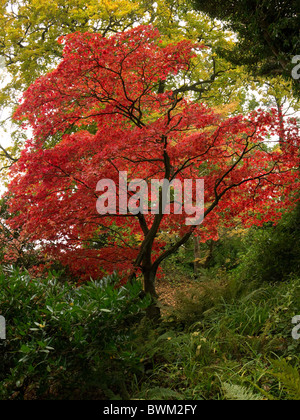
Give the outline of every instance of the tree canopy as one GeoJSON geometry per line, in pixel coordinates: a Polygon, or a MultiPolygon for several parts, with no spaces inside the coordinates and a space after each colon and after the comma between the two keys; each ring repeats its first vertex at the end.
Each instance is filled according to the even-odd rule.
{"type": "MultiPolygon", "coordinates": [[[[233,40],[229,32],[224,31],[221,24],[200,12],[195,11],[191,4],[182,0],[160,0],[156,2],[129,0],[53,0],[26,0],[22,2],[11,0],[0,2],[0,54],[5,60],[5,79],[0,94],[0,108],[8,110],[5,115],[9,117],[17,106],[22,93],[39,77],[55,68],[61,59],[63,47],[56,41],[62,36],[75,32],[101,33],[105,38],[140,24],[151,24],[159,29],[163,45],[185,39],[199,41],[207,47],[203,53],[199,62],[194,62],[188,77],[189,86],[193,86],[193,95],[212,106],[230,106],[230,112],[240,110],[246,97],[250,81],[248,76],[240,67],[234,66],[218,54],[217,49],[232,49],[233,40]]],[[[14,125],[11,131],[14,142],[9,148],[0,151],[0,158],[3,162],[2,168],[9,167],[19,156],[27,134],[14,125]]],[[[1,122],[5,128],[6,118],[1,122]]]]}
{"type": "MultiPolygon", "coordinates": [[[[28,121],[34,136],[28,140],[20,158],[11,171],[12,181],[9,187],[9,208],[12,215],[8,222],[11,229],[19,229],[27,241],[34,243],[49,262],[59,260],[79,278],[99,277],[102,273],[117,270],[125,275],[142,270],[146,291],[155,296],[155,278],[161,262],[177,250],[197,231],[203,241],[217,237],[219,222],[232,227],[237,216],[247,226],[280,219],[280,209],[293,207],[295,195],[299,182],[297,178],[299,136],[295,119],[290,120],[283,130],[276,110],[253,112],[249,116],[238,115],[227,118],[189,96],[189,87],[184,82],[194,59],[200,59],[204,46],[187,40],[162,46],[159,31],[151,26],[142,26],[107,38],[99,34],[77,32],[60,39],[64,47],[63,59],[56,69],[38,79],[25,93],[23,102],[15,113],[15,118],[28,121]],[[149,183],[153,179],[184,182],[201,178],[205,181],[204,224],[189,226],[185,221],[188,211],[175,212],[175,203],[171,199],[172,214],[165,213],[163,205],[159,205],[156,212],[144,214],[141,210],[141,196],[132,195],[136,188],[129,189],[128,195],[137,211],[133,212],[126,207],[123,213],[118,205],[112,214],[99,214],[96,210],[97,193],[96,186],[99,180],[112,179],[121,194],[120,175],[127,172],[128,182],[138,179],[149,183]],[[169,245],[161,234],[167,231],[176,233],[176,241],[169,245]],[[268,138],[271,143],[280,141],[280,147],[267,147],[268,138]],[[160,89],[163,80],[165,89],[160,89]]],[[[146,197],[147,209],[151,200],[162,202],[164,191],[157,190],[156,196],[146,197]]],[[[6,260],[13,261],[17,253],[7,245],[6,260]]],[[[189,197],[193,204],[197,199],[197,192],[189,191],[189,197]]]]}

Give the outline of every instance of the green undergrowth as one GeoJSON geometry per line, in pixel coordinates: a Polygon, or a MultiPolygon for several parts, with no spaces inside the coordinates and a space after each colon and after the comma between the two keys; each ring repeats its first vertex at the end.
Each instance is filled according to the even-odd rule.
{"type": "Polygon", "coordinates": [[[247,399],[253,400],[260,399],[300,399],[300,361],[299,357],[300,343],[292,338],[292,318],[299,312],[300,294],[300,280],[296,278],[284,283],[269,285],[257,289],[255,285],[241,286],[234,281],[226,284],[219,282],[197,285],[188,296],[179,294],[177,306],[161,326],[159,330],[151,331],[144,335],[137,346],[140,350],[148,373],[136,386],[136,397],[148,398],[149,389],[156,389],[158,393],[168,389],[177,394],[177,399],[228,399],[232,400],[247,399]]]}
{"type": "Polygon", "coordinates": [[[144,316],[150,302],[148,298],[141,300],[141,285],[138,281],[120,288],[118,276],[108,277],[100,282],[90,282],[79,287],[62,282],[55,273],[44,279],[31,279],[27,273],[13,272],[0,274],[0,314],[5,317],[7,325],[6,340],[0,340],[0,399],[50,399],[193,400],[300,400],[299,351],[300,342],[292,338],[292,318],[299,313],[300,293],[300,279],[294,276],[285,282],[260,286],[242,283],[233,277],[221,275],[198,283],[187,295],[178,294],[176,307],[169,311],[158,325],[154,325],[144,316]]]}

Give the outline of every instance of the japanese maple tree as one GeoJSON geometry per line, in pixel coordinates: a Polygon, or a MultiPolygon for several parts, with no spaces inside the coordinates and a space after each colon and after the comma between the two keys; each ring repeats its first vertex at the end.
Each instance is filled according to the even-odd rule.
{"type": "Polygon", "coordinates": [[[64,48],[63,60],[54,71],[38,79],[25,93],[14,118],[27,122],[33,131],[33,138],[28,141],[20,159],[12,169],[10,187],[10,211],[15,216],[9,219],[10,229],[21,229],[47,258],[61,261],[79,279],[100,278],[104,273],[116,270],[126,275],[142,272],[146,291],[155,296],[155,280],[160,264],[196,233],[202,241],[217,237],[219,224],[233,226],[238,217],[246,226],[279,220],[282,209],[295,206],[295,194],[299,187],[299,138],[296,120],[287,121],[283,131],[276,110],[254,112],[249,116],[237,115],[226,118],[194,100],[188,78],[189,70],[195,54],[201,54],[201,46],[186,40],[163,48],[159,41],[159,32],[151,26],[141,26],[108,38],[94,33],[77,33],[61,38],[64,48]],[[110,179],[119,187],[119,173],[127,171],[128,181],[135,179],[146,180],[149,184],[153,178],[170,180],[205,179],[205,208],[203,224],[189,227],[185,222],[187,214],[164,214],[161,206],[156,214],[123,214],[117,206],[115,214],[99,214],[96,209],[97,198],[102,194],[95,189],[99,180],[110,179]],[[165,240],[164,232],[178,238],[172,244],[165,240]],[[273,141],[272,147],[267,146],[268,141],[273,141]],[[276,147],[275,142],[280,138],[281,142],[276,147]]]}

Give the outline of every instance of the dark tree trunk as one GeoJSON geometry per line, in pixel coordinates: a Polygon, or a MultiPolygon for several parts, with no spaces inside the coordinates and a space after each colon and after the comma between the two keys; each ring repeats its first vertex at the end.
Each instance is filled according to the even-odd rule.
{"type": "Polygon", "coordinates": [[[197,277],[199,270],[201,266],[200,262],[201,254],[199,238],[195,235],[193,236],[194,244],[194,273],[195,277],[197,277]]]}
{"type": "Polygon", "coordinates": [[[148,307],[147,312],[147,316],[150,320],[155,321],[155,322],[160,320],[161,314],[160,309],[158,306],[157,302],[158,296],[156,292],[155,282],[156,276],[156,268],[155,270],[152,266],[143,269],[144,283],[144,287],[145,293],[150,295],[152,300],[151,305],[148,307]]]}

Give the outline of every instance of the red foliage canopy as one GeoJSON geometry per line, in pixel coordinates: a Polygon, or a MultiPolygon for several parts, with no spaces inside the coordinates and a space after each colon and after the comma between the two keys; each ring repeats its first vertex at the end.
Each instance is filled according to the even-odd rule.
{"type": "Polygon", "coordinates": [[[280,121],[275,110],[254,112],[247,117],[240,115],[225,119],[213,110],[182,95],[183,91],[188,92],[188,86],[167,89],[182,82],[190,67],[191,59],[202,47],[186,41],[164,47],[159,44],[159,32],[151,26],[142,26],[106,39],[99,34],[75,33],[60,40],[65,43],[63,60],[53,72],[40,78],[25,92],[23,100],[14,118],[28,120],[34,132],[33,140],[28,141],[20,159],[12,171],[10,210],[14,215],[10,222],[12,229],[20,228],[37,243],[42,252],[68,266],[74,274],[82,279],[100,277],[104,271],[123,271],[142,269],[144,273],[152,273],[152,283],[160,263],[183,244],[196,230],[203,241],[209,238],[216,238],[220,224],[231,226],[240,218],[245,226],[278,220],[281,215],[280,210],[294,205],[296,192],[299,188],[299,136],[296,122],[291,120],[286,125],[284,135],[280,130],[280,121]],[[128,171],[128,180],[139,178],[149,182],[153,179],[194,179],[201,178],[205,180],[205,220],[199,228],[184,225],[185,215],[141,215],[99,215],[96,210],[96,185],[99,180],[107,178],[114,180],[118,187],[120,171],[128,171]],[[162,239],[160,232],[176,233],[177,242],[170,245],[162,239]],[[280,147],[268,147],[266,141],[277,139],[280,135],[283,140],[280,147]]]}

